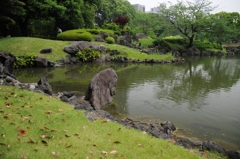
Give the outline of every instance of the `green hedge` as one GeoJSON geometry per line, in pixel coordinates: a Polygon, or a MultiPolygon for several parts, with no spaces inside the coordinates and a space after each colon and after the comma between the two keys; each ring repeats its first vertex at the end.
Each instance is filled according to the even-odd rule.
{"type": "Polygon", "coordinates": [[[115,41],[113,37],[108,36],[108,38],[107,36],[105,40],[108,44],[112,44],[116,42],[115,41]]]}
{"type": "Polygon", "coordinates": [[[101,33],[105,33],[110,35],[114,35],[114,31],[105,29],[74,29],[76,30],[71,30],[65,31],[57,35],[57,39],[61,40],[76,41],[92,41],[93,39],[93,35],[91,34],[97,35],[101,33]]]}
{"type": "Polygon", "coordinates": [[[57,39],[62,40],[77,41],[92,41],[93,39],[93,37],[91,33],[82,31],[80,30],[69,30],[71,31],[66,31],[61,33],[57,35],[57,39]]]}
{"type": "Polygon", "coordinates": [[[202,51],[203,50],[208,50],[215,49],[222,50],[222,46],[215,43],[211,43],[211,42],[204,40],[206,41],[194,40],[193,45],[194,45],[202,51]]]}
{"type": "Polygon", "coordinates": [[[90,34],[94,34],[97,35],[101,33],[101,32],[104,33],[112,35],[114,35],[114,31],[113,30],[103,29],[81,29],[82,31],[86,31],[92,33],[90,34]]]}

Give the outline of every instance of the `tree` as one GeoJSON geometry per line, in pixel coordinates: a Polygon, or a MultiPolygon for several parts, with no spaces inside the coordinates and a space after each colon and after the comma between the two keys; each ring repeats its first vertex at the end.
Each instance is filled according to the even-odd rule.
{"type": "Polygon", "coordinates": [[[146,13],[138,11],[136,13],[136,19],[135,17],[132,21],[131,28],[133,28],[134,32],[139,33],[145,33],[143,34],[150,36],[154,36],[152,35],[153,33],[155,37],[156,36],[162,34],[166,29],[164,21],[159,19],[159,15],[154,13],[146,13]]]}
{"type": "Polygon", "coordinates": [[[193,41],[196,35],[199,34],[209,28],[207,25],[206,21],[211,12],[217,7],[211,6],[211,2],[207,0],[194,0],[194,2],[185,1],[187,2],[185,3],[182,1],[178,1],[177,4],[173,5],[169,1],[169,7],[165,4],[161,4],[159,7],[159,15],[164,17],[166,20],[168,22],[178,30],[180,34],[187,38],[189,42],[188,46],[190,47],[193,45],[193,41]]]}
{"type": "Polygon", "coordinates": [[[13,17],[17,15],[24,15],[25,13],[24,9],[23,8],[24,5],[26,4],[19,0],[1,0],[0,3],[0,25],[11,24],[15,23],[15,22],[13,18],[13,17]]]}
{"type": "Polygon", "coordinates": [[[124,0],[101,0],[102,2],[98,7],[96,14],[95,21],[100,28],[104,23],[110,23],[119,15],[123,16],[127,16],[129,19],[129,23],[131,23],[131,20],[135,18],[136,11],[135,9],[128,1],[124,0]]]}
{"type": "Polygon", "coordinates": [[[129,18],[126,16],[119,16],[121,15],[118,16],[112,21],[116,24],[123,30],[124,26],[129,22],[129,18]]]}
{"type": "Polygon", "coordinates": [[[28,33],[28,27],[31,20],[36,19],[48,19],[48,18],[53,16],[56,15],[60,16],[64,14],[64,12],[66,9],[64,6],[58,5],[56,1],[48,0],[41,0],[43,1],[35,0],[23,0],[21,1],[25,3],[25,5],[23,8],[25,12],[25,14],[23,15],[19,15],[15,17],[14,18],[14,19],[17,23],[22,33],[22,35],[26,36],[30,35],[28,33]]]}
{"type": "Polygon", "coordinates": [[[58,0],[58,5],[62,6],[66,9],[64,12],[64,14],[60,14],[60,15],[56,13],[57,14],[51,16],[54,17],[55,21],[55,27],[57,27],[57,26],[62,28],[62,30],[68,30],[72,29],[83,28],[85,25],[81,7],[82,7],[84,3],[83,0],[58,0]]]}

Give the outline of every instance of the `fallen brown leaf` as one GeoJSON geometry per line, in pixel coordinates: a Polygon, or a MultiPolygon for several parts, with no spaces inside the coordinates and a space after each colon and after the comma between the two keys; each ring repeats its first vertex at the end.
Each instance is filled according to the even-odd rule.
{"type": "Polygon", "coordinates": [[[46,112],[43,113],[48,114],[52,114],[52,111],[50,110],[46,112]]]}
{"type": "Polygon", "coordinates": [[[68,145],[68,146],[65,147],[68,148],[72,147],[72,145],[68,145]]]}
{"type": "Polygon", "coordinates": [[[58,155],[57,157],[56,152],[52,152],[52,155],[57,158],[58,158],[58,155]]]}
{"type": "Polygon", "coordinates": [[[30,118],[26,116],[24,117],[23,117],[22,121],[28,120],[30,118]]]}
{"type": "Polygon", "coordinates": [[[4,143],[0,143],[0,145],[5,146],[7,145],[4,143]]]}
{"type": "Polygon", "coordinates": [[[112,155],[114,155],[118,153],[116,150],[114,150],[109,153],[112,155]]]}
{"type": "Polygon", "coordinates": [[[42,143],[46,146],[48,146],[48,144],[45,140],[41,140],[42,143]]]}
{"type": "Polygon", "coordinates": [[[118,141],[116,141],[112,143],[116,144],[120,144],[122,142],[118,141]]]}
{"type": "Polygon", "coordinates": [[[35,144],[35,143],[31,138],[27,143],[31,144],[35,144]]]}
{"type": "Polygon", "coordinates": [[[11,103],[4,103],[6,104],[6,108],[9,108],[14,105],[11,103]]]}
{"type": "Polygon", "coordinates": [[[101,154],[104,154],[102,155],[107,156],[108,153],[106,151],[102,151],[101,154]]]}
{"type": "Polygon", "coordinates": [[[27,134],[25,130],[21,129],[18,131],[18,134],[25,137],[26,135],[27,137],[27,134]]]}
{"type": "Polygon", "coordinates": [[[9,120],[10,119],[8,115],[4,115],[3,118],[7,120],[9,120]]]}
{"type": "Polygon", "coordinates": [[[65,134],[65,137],[71,137],[69,135],[65,134]]]}
{"type": "Polygon", "coordinates": [[[46,134],[41,134],[40,136],[43,140],[43,138],[47,138],[49,136],[46,134]]]}
{"type": "Polygon", "coordinates": [[[142,147],[144,145],[142,144],[138,144],[138,147],[142,147]]]}
{"type": "Polygon", "coordinates": [[[93,157],[94,155],[94,154],[91,150],[90,153],[93,157]]]}
{"type": "Polygon", "coordinates": [[[27,157],[22,156],[19,158],[23,159],[27,159],[27,157]]]}

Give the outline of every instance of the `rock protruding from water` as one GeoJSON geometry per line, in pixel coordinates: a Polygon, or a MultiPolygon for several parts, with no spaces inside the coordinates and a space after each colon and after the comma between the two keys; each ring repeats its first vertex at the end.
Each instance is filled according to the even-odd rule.
{"type": "Polygon", "coordinates": [[[113,99],[112,96],[115,95],[116,91],[116,85],[118,78],[118,77],[115,71],[111,68],[107,68],[107,69],[101,71],[94,76],[89,85],[85,96],[85,100],[89,101],[92,106],[93,106],[95,110],[99,110],[100,109],[104,106],[112,102],[113,99]]]}
{"type": "Polygon", "coordinates": [[[49,95],[52,95],[52,88],[48,82],[47,78],[42,78],[38,81],[37,85],[38,83],[38,86],[40,89],[41,90],[45,93],[49,95]]]}

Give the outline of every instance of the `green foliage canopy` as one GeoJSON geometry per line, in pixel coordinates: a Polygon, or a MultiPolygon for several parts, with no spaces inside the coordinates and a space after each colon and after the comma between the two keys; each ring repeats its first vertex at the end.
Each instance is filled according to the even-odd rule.
{"type": "Polygon", "coordinates": [[[180,34],[187,38],[189,41],[189,47],[191,47],[193,43],[193,41],[196,35],[202,33],[200,32],[204,32],[206,28],[210,27],[206,25],[209,24],[205,21],[207,21],[210,14],[216,7],[210,5],[213,3],[207,0],[196,0],[193,2],[186,1],[186,3],[182,2],[184,1],[179,1],[174,5],[170,3],[172,2],[168,2],[169,6],[165,3],[161,4],[159,7],[159,14],[165,18],[167,22],[171,24],[172,26],[178,30],[180,34]]]}

